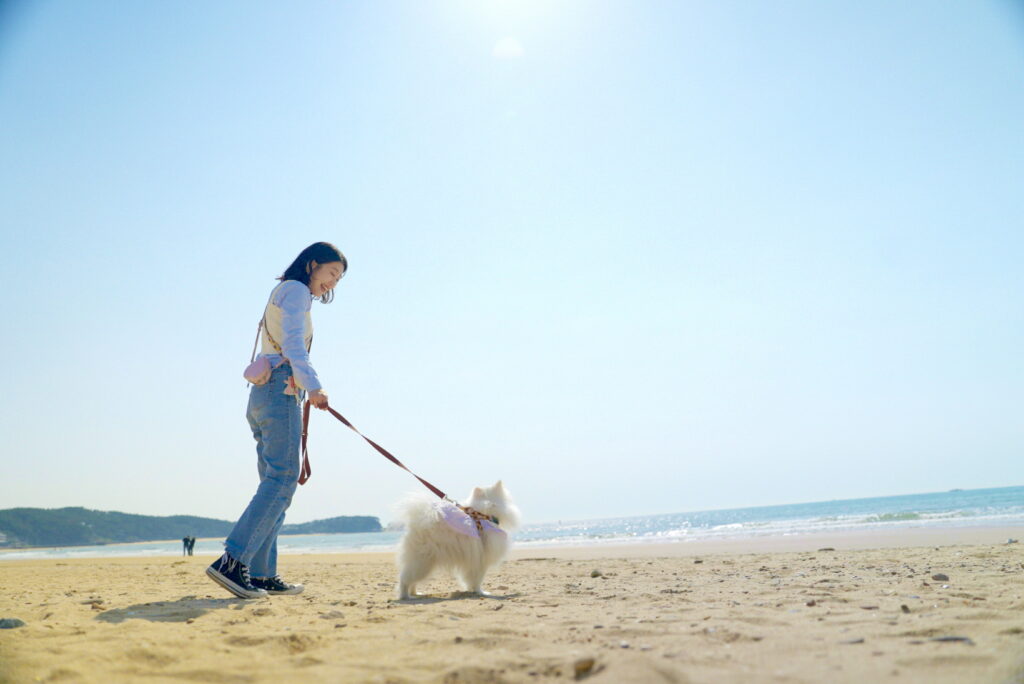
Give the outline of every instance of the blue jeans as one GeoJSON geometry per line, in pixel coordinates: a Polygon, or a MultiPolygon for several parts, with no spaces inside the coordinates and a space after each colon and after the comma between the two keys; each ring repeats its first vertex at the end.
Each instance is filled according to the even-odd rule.
{"type": "Polygon", "coordinates": [[[269,381],[263,385],[251,387],[247,411],[247,418],[257,443],[257,461],[260,483],[255,494],[225,542],[225,549],[230,556],[248,566],[252,577],[273,577],[277,575],[277,537],[297,486],[300,467],[301,411],[296,397],[282,393],[292,372],[290,364],[284,363],[273,370],[269,381]]]}

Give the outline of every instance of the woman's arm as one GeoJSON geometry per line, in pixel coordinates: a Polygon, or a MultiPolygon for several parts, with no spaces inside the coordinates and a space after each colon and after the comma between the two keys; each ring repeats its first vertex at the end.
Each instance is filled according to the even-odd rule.
{"type": "Polygon", "coordinates": [[[280,288],[276,303],[282,311],[282,326],[283,338],[280,342],[282,353],[291,365],[296,385],[301,389],[311,392],[322,390],[322,386],[315,371],[310,362],[304,339],[304,326],[306,314],[311,308],[311,297],[309,289],[299,281],[288,281],[280,288]]]}

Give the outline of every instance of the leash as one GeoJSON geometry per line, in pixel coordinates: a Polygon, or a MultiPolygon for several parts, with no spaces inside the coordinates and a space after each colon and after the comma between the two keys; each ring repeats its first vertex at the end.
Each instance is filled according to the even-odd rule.
{"type": "MultiPolygon", "coordinates": [[[[361,437],[383,456],[416,478],[433,493],[442,499],[451,501],[445,493],[423,478],[414,473],[399,460],[385,449],[364,435],[349,421],[337,411],[328,406],[326,410],[338,420],[361,437]]],[[[311,403],[306,399],[303,409],[303,417],[301,441],[302,465],[298,482],[303,485],[311,475],[309,463],[307,446],[308,426],[311,403]]]]}
{"type": "MultiPolygon", "coordinates": [[[[483,521],[497,524],[498,520],[468,506],[464,506],[451,499],[441,490],[412,471],[388,451],[362,433],[349,421],[337,411],[328,406],[326,410],[338,420],[361,437],[383,456],[413,476],[438,497],[453,504],[473,520],[482,542],[483,538],[483,521]]],[[[304,402],[301,441],[302,464],[298,484],[304,484],[311,476],[307,447],[308,435],[308,427],[311,404],[308,399],[304,402]]]]}

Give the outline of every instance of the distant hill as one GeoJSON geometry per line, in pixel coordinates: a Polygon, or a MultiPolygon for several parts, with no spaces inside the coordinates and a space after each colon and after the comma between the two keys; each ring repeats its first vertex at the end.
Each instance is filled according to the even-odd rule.
{"type": "MultiPolygon", "coordinates": [[[[86,509],[81,506],[57,509],[19,508],[0,510],[0,547],[69,546],[179,539],[185,536],[206,537],[225,537],[230,531],[234,522],[193,516],[148,516],[86,509]]],[[[377,517],[361,516],[343,516],[308,523],[287,525],[282,528],[282,534],[372,532],[382,531],[377,517]]]]}
{"type": "Polygon", "coordinates": [[[282,528],[282,534],[318,534],[341,533],[370,532],[381,532],[382,528],[378,518],[367,516],[343,516],[297,524],[285,524],[282,528]]]}

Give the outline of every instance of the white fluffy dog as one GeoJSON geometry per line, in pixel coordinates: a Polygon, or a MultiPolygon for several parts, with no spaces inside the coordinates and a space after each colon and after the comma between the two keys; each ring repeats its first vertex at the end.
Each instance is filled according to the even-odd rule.
{"type": "Polygon", "coordinates": [[[482,515],[476,520],[446,500],[415,495],[402,502],[400,509],[405,528],[396,559],[399,575],[397,594],[400,601],[416,597],[415,587],[438,568],[451,572],[462,584],[464,589],[480,595],[490,595],[482,589],[484,575],[503,560],[510,546],[508,533],[518,527],[520,515],[501,482],[489,487],[476,487],[464,505],[482,515]]]}

